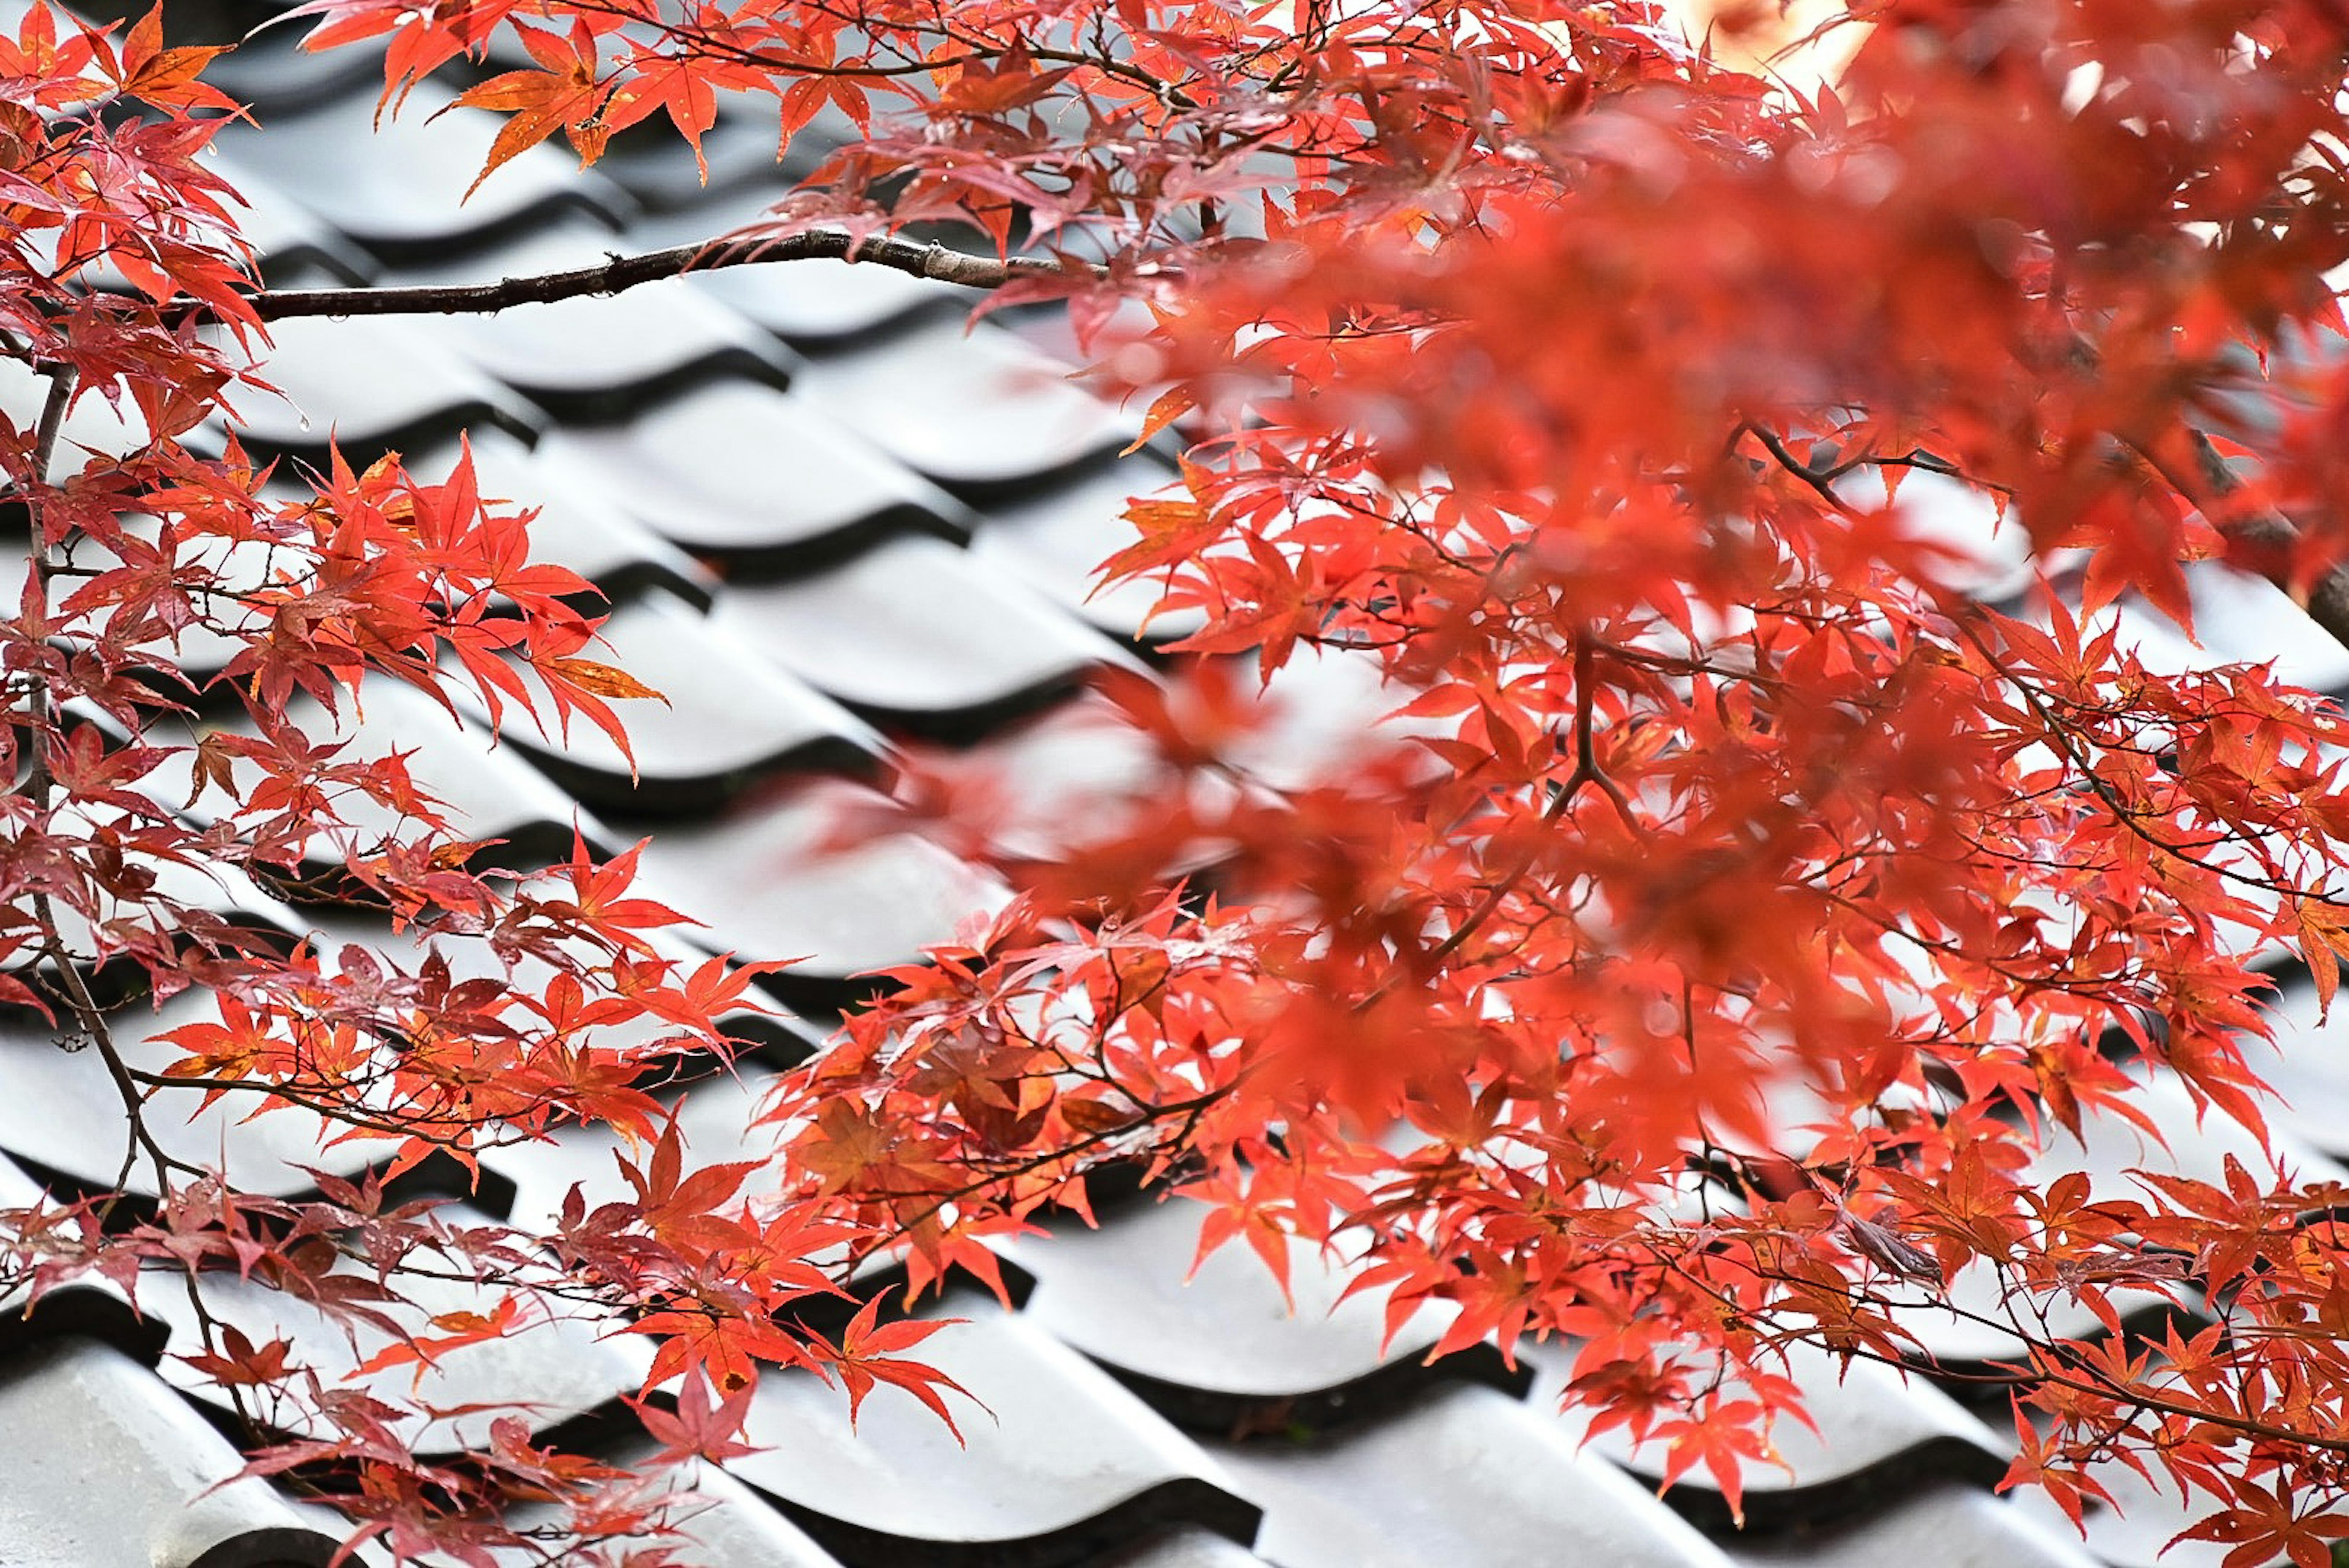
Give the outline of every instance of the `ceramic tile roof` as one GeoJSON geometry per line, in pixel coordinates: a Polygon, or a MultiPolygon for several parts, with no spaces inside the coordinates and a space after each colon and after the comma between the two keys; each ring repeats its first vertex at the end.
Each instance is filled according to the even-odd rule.
{"type": "MultiPolygon", "coordinates": [[[[399,444],[414,454],[471,431],[489,490],[543,502],[539,545],[612,595],[614,659],[670,698],[630,711],[641,777],[592,732],[488,746],[481,732],[387,689],[349,732],[357,746],[416,746],[419,771],[517,858],[559,855],[574,827],[608,847],[657,828],[645,867],[654,892],[707,922],[696,940],[750,957],[803,957],[776,993],[818,1013],[1003,889],[931,842],[878,835],[843,855],[818,853],[827,830],[906,736],[953,740],[1005,761],[1040,846],[1075,789],[1092,811],[1148,799],[1149,766],[1079,686],[1095,667],[1148,668],[1140,592],[1088,596],[1125,495],[1152,486],[1152,454],[1109,467],[1133,421],[1078,392],[1014,326],[963,327],[964,297],[879,270],[802,262],[477,321],[286,323],[270,372],[285,397],[247,400],[244,439],[272,453],[399,444]]],[[[960,1294],[923,1310],[973,1320],[925,1349],[993,1412],[966,1417],[967,1445],[885,1387],[853,1436],[839,1396],[791,1375],[763,1382],[748,1436],[763,1449],[695,1480],[697,1561],[714,1565],[1201,1568],[1589,1564],[1591,1568],[1853,1568],[1887,1563],[2059,1568],[2145,1563],[2180,1521],[2152,1495],[2125,1521],[2097,1515],[2085,1545],[2044,1511],[1994,1498],[2003,1429],[1920,1377],[1797,1360],[1820,1429],[1785,1437],[1784,1469],[1755,1469],[1744,1531],[1702,1479],[1657,1498],[1654,1461],[1553,1415],[1560,1369],[1546,1353],[1512,1365],[1489,1347],[1424,1364],[1443,1324],[1423,1316],[1384,1349],[1373,1303],[1340,1301],[1343,1273],[1300,1247],[1293,1312],[1253,1258],[1219,1253],[1185,1283],[1198,1229],[1188,1207],[1105,1201],[1102,1224],[1006,1248],[1018,1309],[960,1294]]],[[[374,136],[371,67],[296,56],[275,36],[224,63],[231,89],[259,101],[270,130],[222,138],[277,282],[486,276],[710,234],[754,212],[774,186],[764,139],[720,130],[708,192],[677,161],[623,146],[605,174],[581,177],[551,150],[523,156],[460,206],[485,138],[465,110],[431,121],[427,100],[374,136]]],[[[0,1564],[208,1568],[328,1562],[335,1525],[256,1481],[208,1490],[236,1464],[198,1386],[162,1355],[190,1342],[187,1303],[159,1300],[144,1320],[104,1286],[76,1285],[27,1314],[0,1299],[0,1564]]],[[[0,1028],[0,1206],[45,1183],[103,1183],[121,1143],[120,1111],[96,1063],[18,1023],[0,1028]]],[[[616,1458],[626,1455],[630,1353],[557,1325],[452,1354],[429,1374],[436,1403],[522,1402],[535,1430],[616,1458]]],[[[1282,676],[1288,719],[1239,760],[1266,788],[1298,783],[1342,753],[1381,703],[1373,673],[1332,654],[1282,676]]],[[[2284,1125],[2311,1171],[2349,1156],[2349,1067],[2308,992],[2288,995],[2275,1074],[2297,1099],[2284,1125]]],[[[262,1191],[295,1192],[336,1158],[289,1113],[245,1125],[203,1114],[158,1130],[262,1191]]],[[[695,1160],[761,1157],[750,1120],[762,1083],[822,1033],[789,1019],[766,1025],[739,1082],[696,1091],[682,1120],[695,1160]]],[[[493,1155],[472,1202],[525,1218],[550,1213],[574,1182],[610,1182],[609,1142],[592,1130],[493,1155]]],[[[2212,575],[2197,583],[2210,650],[2164,645],[2178,659],[2271,651],[2279,613],[2254,587],[2212,575]]],[[[283,1299],[223,1280],[206,1286],[211,1311],[353,1367],[367,1355],[283,1299]]],[[[2170,1155],[2095,1128],[2083,1162],[2103,1178],[2151,1158],[2214,1166],[2228,1144],[2179,1106],[2170,1155]]],[[[352,938],[351,916],[286,909],[257,892],[223,901],[221,917],[352,938]]],[[[1920,1314],[1919,1338],[1959,1362],[1996,1357],[1997,1338],[1920,1314]]],[[[2288,652],[2304,680],[2349,685],[2349,657],[2313,633],[2288,652]]],[[[1979,542],[1979,523],[1953,495],[1931,514],[1954,540],[1979,542]]],[[[1985,549],[1978,591],[2010,592],[2018,561],[1985,549]]],[[[190,995],[140,1033],[202,1013],[190,995]]],[[[97,413],[75,439],[110,439],[97,413]]]]}

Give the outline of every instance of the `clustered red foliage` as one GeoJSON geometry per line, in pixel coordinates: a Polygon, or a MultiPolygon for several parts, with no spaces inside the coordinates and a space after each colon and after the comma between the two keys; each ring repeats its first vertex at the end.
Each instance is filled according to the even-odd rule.
{"type": "MultiPolygon", "coordinates": [[[[779,1167],[690,1167],[649,1087],[728,1060],[718,1015],[750,1000],[760,966],[678,959],[627,857],[486,872],[398,759],[347,760],[304,728],[388,680],[507,718],[622,730],[610,703],[649,693],[596,659],[583,581],[525,559],[525,514],[395,462],[295,475],[185,439],[265,375],[267,299],[203,150],[227,106],[150,16],[117,36],[34,8],[0,49],[0,350],[48,390],[41,420],[0,432],[0,459],[36,542],[21,606],[0,628],[8,685],[0,994],[101,1055],[133,1114],[160,1095],[305,1111],[383,1149],[383,1172],[597,1123],[634,1146],[628,1202],[568,1205],[551,1235],[478,1223],[327,1177],[313,1199],[256,1198],[135,1132],[119,1185],[6,1216],[11,1271],[42,1292],[85,1274],[194,1301],[205,1373],[253,1419],[254,1468],[319,1490],[393,1552],[487,1562],[529,1500],[537,1550],[658,1562],[662,1466],[731,1452],[762,1366],[906,1387],[952,1420],[957,1392],[872,1308],[828,1335],[798,1310],[888,1253],[923,1287],[1082,1193],[1086,1171],[1116,1160],[1212,1206],[1209,1241],[1245,1241],[1279,1270],[1299,1235],[1361,1263],[1360,1288],[1460,1310],[1444,1345],[1565,1335],[1577,1397],[1728,1490],[1795,1405],[1786,1347],[1920,1365],[1919,1314],[1958,1314],[2012,1334],[2019,1482],[2078,1512],[2121,1465],[2188,1490],[2230,1563],[2325,1564],[2349,1517],[2349,1308],[2338,1189],[2232,1161],[2224,1185],[2150,1176],[2126,1192],[2033,1175],[2093,1117],[2138,1124],[2157,1075],[2264,1143],[2260,959],[2296,949],[2329,1003],[2344,940],[2341,713],[2261,666],[2147,669],[2114,629],[2124,599],[2190,625],[2188,563],[2230,562],[2349,630],[2349,361],[2328,272],[2349,261],[2343,100],[2349,7],[2312,0],[1869,0],[1834,18],[1832,86],[1743,69],[1775,7],[1724,7],[1704,48],[1651,6],[1514,0],[1257,7],[1205,0],[762,0],[725,7],[621,0],[313,0],[314,47],[382,42],[387,98],[510,35],[536,64],[478,80],[461,100],[505,115],[483,171],[560,132],[591,163],[614,132],[660,115],[697,147],[725,92],[771,97],[786,145],[823,111],[858,130],[756,234],[941,224],[1036,260],[995,301],[1063,298],[1100,379],[1190,443],[1179,489],[1135,501],[1133,541],[1106,564],[1205,618],[1182,680],[1107,687],[1160,757],[1153,795],[1050,862],[1000,846],[1021,898],[889,982],[772,1106],[779,1167]],[[649,1339],[647,1465],[628,1474],[533,1445],[516,1421],[456,1457],[419,1458],[410,1410],[212,1320],[195,1282],[227,1270],[380,1337],[374,1372],[559,1317],[613,1324],[649,1339]],[[1328,781],[1275,792],[1226,776],[1256,680],[1309,648],[1376,651],[1402,716],[1328,781]],[[320,863],[399,923],[415,956],[270,949],[188,897],[192,867],[300,881],[320,863]],[[1899,490],[1920,469],[1997,504],[2036,556],[2037,587],[2007,611],[1965,591],[1977,563],[1920,532],[1899,490]],[[91,987],[128,963],[157,995],[208,987],[221,1021],[176,1030],[164,1071],[137,1068],[91,987]],[[215,682],[249,722],[195,731],[175,650],[193,634],[240,645],[215,682]],[[105,403],[127,423],[120,452],[57,439],[63,419],[105,403]],[[2069,1338],[2046,1326],[2063,1303],[2090,1307],[2103,1332],[2069,1338]],[[2178,1307],[2154,1336],[2123,1332],[2127,1307],[2178,1307]],[[426,1313],[452,1281],[476,1305],[426,1313]]],[[[946,765],[907,774],[908,816],[981,846],[946,765]]]]}

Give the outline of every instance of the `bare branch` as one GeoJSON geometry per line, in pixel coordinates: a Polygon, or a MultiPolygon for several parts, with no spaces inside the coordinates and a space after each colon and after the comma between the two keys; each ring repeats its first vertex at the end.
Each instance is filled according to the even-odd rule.
{"type": "Polygon", "coordinates": [[[264,321],[315,317],[493,313],[518,306],[612,294],[693,272],[792,260],[832,259],[885,267],[925,279],[984,289],[998,288],[1019,278],[1099,278],[1107,269],[1088,264],[1038,258],[997,259],[967,254],[948,246],[885,235],[860,237],[838,231],[819,231],[771,239],[723,239],[627,256],[614,254],[605,265],[554,273],[512,277],[490,284],[260,291],[250,298],[256,315],[264,321]]]}

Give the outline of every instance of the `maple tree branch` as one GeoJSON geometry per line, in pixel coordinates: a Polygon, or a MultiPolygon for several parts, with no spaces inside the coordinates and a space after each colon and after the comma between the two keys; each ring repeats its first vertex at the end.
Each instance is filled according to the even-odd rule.
{"type": "MultiPolygon", "coordinates": [[[[2303,532],[2291,517],[2273,507],[2264,507],[2244,520],[2220,526],[2230,539],[2251,546],[2255,553],[2249,566],[2301,605],[2313,621],[2344,646],[2349,646],[2349,565],[2333,566],[2303,590],[2292,579],[2291,555],[2303,532]]],[[[2245,487],[2208,433],[2191,423],[2182,427],[2194,467],[2192,483],[2148,442],[2133,447],[2166,481],[2209,515],[2212,503],[2223,503],[2240,494],[2245,487]]]]}
{"type": "MultiPolygon", "coordinates": [[[[37,890],[31,898],[40,949],[57,973],[52,992],[72,1015],[77,1029],[100,1057],[125,1111],[129,1135],[112,1188],[93,1213],[101,1234],[125,1198],[131,1167],[143,1151],[154,1168],[158,1202],[171,1196],[174,1171],[202,1178],[202,1169],[166,1151],[145,1119],[145,1105],[99,1005],[63,941],[48,891],[37,890]]],[[[48,474],[78,378],[71,364],[58,364],[46,372],[48,384],[28,457],[25,488],[29,497],[48,483],[48,474]]],[[[56,786],[43,732],[51,720],[47,682],[36,681],[26,695],[28,766],[22,791],[41,812],[48,810],[56,786]]],[[[46,618],[52,566],[45,521],[35,510],[29,566],[35,593],[46,618]]],[[[201,1296],[192,1267],[182,1273],[182,1282],[207,1350],[217,1355],[223,1344],[220,1325],[201,1296]]],[[[255,1428],[243,1389],[230,1384],[226,1389],[233,1410],[249,1431],[255,1428]]]]}
{"type": "Polygon", "coordinates": [[[48,465],[52,460],[77,381],[72,367],[61,365],[47,373],[49,385],[36,427],[35,446],[29,459],[35,483],[46,483],[48,465]]]}
{"type": "MultiPolygon", "coordinates": [[[[2252,569],[2299,604],[2313,622],[2345,647],[2349,647],[2349,565],[2336,566],[2303,590],[2295,585],[2289,569],[2292,548],[2302,538],[2302,530],[2287,514],[2268,507],[2244,520],[2221,525],[2221,533],[2253,550],[2252,569]]],[[[2209,515],[2219,504],[2240,493],[2244,486],[2206,431],[2189,423],[2181,428],[2194,467],[2189,474],[2152,442],[2131,442],[2131,450],[2166,483],[2209,515]]],[[[1934,454],[1917,451],[1899,457],[1857,456],[1822,471],[1800,461],[1775,433],[1749,422],[1740,429],[1754,436],[1779,466],[1814,490],[1831,505],[1843,506],[1829,482],[1863,463],[1881,467],[1916,467],[2007,493],[2006,488],[1972,478],[1934,454]]]]}
{"type": "Polygon", "coordinates": [[[1778,466],[1801,481],[1821,497],[1829,507],[1839,513],[1844,511],[1846,504],[1828,482],[1834,475],[1815,469],[1795,456],[1781,439],[1768,429],[1748,421],[1740,428],[1756,438],[1778,466]]]}
{"type": "Polygon", "coordinates": [[[204,1090],[218,1095],[235,1093],[254,1095],[265,1101],[280,1101],[346,1127],[383,1137],[405,1138],[454,1152],[472,1152],[483,1147],[512,1147],[532,1141],[522,1134],[468,1141],[454,1134],[426,1130],[438,1122],[461,1129],[475,1125],[468,1118],[453,1112],[406,1106],[398,1112],[370,1116],[328,1096],[327,1092],[276,1078],[232,1079],[201,1075],[175,1075],[126,1068],[127,1079],[150,1090],[204,1090]]]}
{"type": "MultiPolygon", "coordinates": [[[[1573,658],[1575,705],[1574,730],[1576,764],[1567,779],[1557,785],[1537,821],[1543,828],[1555,825],[1588,785],[1606,795],[1628,827],[1637,834],[1640,825],[1621,788],[1599,767],[1596,753],[1594,716],[1596,639],[1586,628],[1576,637],[1573,658]]],[[[1538,857],[1537,848],[1530,846],[1513,866],[1490,886],[1457,926],[1429,951],[1423,962],[1429,972],[1441,968],[1498,909],[1533,868],[1538,857]]],[[[1397,965],[1355,1004],[1353,1012],[1366,1012],[1396,987],[1406,972],[1397,965]]]]}
{"type": "MultiPolygon", "coordinates": [[[[926,1194],[927,1204],[909,1214],[895,1215],[891,1232],[873,1236],[851,1248],[847,1271],[897,1242],[950,1206],[1060,1162],[1073,1159],[1143,1128],[1181,1116],[1183,1125],[1152,1152],[1181,1148],[1205,1112],[1229,1096],[1236,1086],[1227,1084],[1179,1101],[1154,1105],[1137,1100],[1135,1114],[1127,1120],[1016,1160],[993,1166],[957,1189],[926,1194]]],[[[879,1191],[855,1195],[860,1200],[886,1203],[902,1195],[879,1191]]]]}
{"type": "MultiPolygon", "coordinates": [[[[698,55],[749,66],[778,75],[852,80],[881,80],[923,75],[991,60],[1004,52],[1000,47],[962,56],[926,59],[906,56],[902,49],[894,49],[902,64],[885,66],[870,64],[825,64],[817,59],[747,48],[686,21],[645,16],[634,9],[584,0],[573,9],[616,17],[633,26],[648,28],[668,42],[684,45],[698,55]]],[[[852,23],[860,20],[856,14],[812,4],[805,9],[852,23]]]]}
{"type": "Polygon", "coordinates": [[[605,296],[688,274],[774,262],[828,259],[875,265],[927,280],[990,290],[1021,278],[1101,278],[1107,269],[1094,265],[1042,258],[991,258],[892,235],[858,236],[827,229],[771,239],[719,240],[630,255],[614,254],[603,265],[552,273],[513,276],[489,284],[258,291],[247,297],[256,316],[264,322],[300,317],[438,314],[480,314],[590,296],[605,296]]]}
{"type": "MultiPolygon", "coordinates": [[[[2123,799],[2094,765],[2094,759],[2084,749],[2078,728],[2064,721],[2050,708],[2049,696],[2002,661],[1976,628],[1977,614],[1952,615],[1951,624],[1992,670],[2013,689],[2038,719],[2046,737],[2072,772],[2106,809],[2120,826],[2148,847],[2234,884],[2265,892],[2281,892],[2311,903],[2338,904],[2339,895],[2288,886],[2200,857],[2191,851],[2198,847],[2216,847],[2230,840],[2225,836],[2210,840],[2207,846],[2190,846],[2168,840],[2146,828],[2143,819],[2150,814],[2123,799]]],[[[2094,743],[2101,747],[2109,744],[2100,737],[2094,743]]],[[[2349,568],[2342,568],[2335,576],[2349,576],[2349,568]]]]}
{"type": "MultiPolygon", "coordinates": [[[[58,365],[45,372],[48,384],[21,486],[29,504],[48,481],[48,472],[76,384],[76,372],[69,365],[58,365]]],[[[41,732],[49,721],[49,691],[46,680],[36,678],[26,693],[28,768],[21,792],[42,810],[48,806],[52,780],[41,732]]],[[[44,520],[36,504],[31,515],[30,571],[42,618],[47,618],[51,566],[44,520]]],[[[43,926],[53,938],[56,929],[43,913],[43,926]]]]}
{"type": "MultiPolygon", "coordinates": [[[[166,1152],[144,1121],[142,1103],[99,1007],[64,943],[48,891],[39,888],[31,898],[40,952],[57,971],[55,982],[39,981],[67,1006],[78,1033],[97,1049],[122,1101],[129,1134],[113,1190],[96,1212],[102,1231],[123,1197],[131,1165],[142,1150],[155,1166],[159,1197],[169,1191],[173,1168],[201,1175],[201,1171],[166,1152]]],[[[46,372],[48,384],[28,458],[26,485],[28,493],[45,486],[78,380],[73,366],[59,364],[46,372]]],[[[45,734],[51,713],[47,684],[36,680],[26,694],[28,768],[21,791],[39,812],[49,809],[55,788],[45,734]]],[[[30,566],[35,595],[46,618],[51,567],[46,522],[35,512],[30,566]]]]}
{"type": "MultiPolygon", "coordinates": [[[[1860,1345],[1833,1345],[1816,1332],[1793,1328],[1782,1331],[1788,1340],[1813,1344],[1834,1354],[1866,1360],[1907,1373],[1920,1371],[1936,1379],[2011,1386],[2050,1386],[2111,1400],[2147,1411],[2214,1425],[2251,1438],[2292,1443],[2349,1456],[2349,1438],[2328,1436],[2168,1399],[2154,1389],[2118,1382],[2053,1337],[2034,1337],[2018,1320],[1995,1318],[1961,1307],[1942,1296],[1925,1293],[1920,1304],[1978,1324],[2014,1334],[2026,1348],[2060,1363],[2064,1376],[2040,1366],[2028,1372],[1972,1373],[1950,1367],[1929,1351],[1917,1357],[1892,1355],[1860,1345]]],[[[1649,1251],[1663,1267],[1708,1297],[1730,1308],[1738,1304],[1732,1296],[1690,1272],[1678,1258],[1651,1244],[1649,1251]]],[[[1836,1293],[1859,1305],[1899,1304],[1880,1293],[1850,1284],[1836,1293]]],[[[1817,1280],[1768,1268],[1754,1268],[1755,1278],[1822,1289],[1817,1280]]]]}

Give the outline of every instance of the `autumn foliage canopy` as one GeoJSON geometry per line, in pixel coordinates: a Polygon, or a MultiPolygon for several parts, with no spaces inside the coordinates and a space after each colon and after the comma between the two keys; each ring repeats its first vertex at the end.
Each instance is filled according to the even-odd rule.
{"type": "Polygon", "coordinates": [[[192,1314],[260,1471],[315,1490],[392,1552],[481,1553],[522,1528],[550,1560],[660,1560],[661,1467],[728,1452],[761,1369],[812,1370],[855,1399],[885,1380],[962,1416],[909,1322],[808,1311],[897,1257],[914,1286],[995,1270],[989,1242],[1083,1203],[1087,1172],[1117,1164],[1213,1207],[1207,1233],[1286,1264],[1289,1236],[1329,1244],[1392,1307],[1456,1306],[1445,1346],[1561,1336],[1581,1402],[1727,1488],[1796,1412],[1782,1357],[1797,1342],[2010,1390],[2020,1449],[2010,1477],[2076,1512],[2127,1468],[2185,1490],[2230,1563],[2323,1564],[2349,1526],[2349,1193],[2255,1153],[2212,1179],[2065,1175],[2085,1123],[2154,1127],[2157,1089],[2271,1147],[2257,1054],[2272,973],[2302,963],[2328,1003],[2349,939],[2349,721],[2265,663],[2143,657],[2126,626],[2193,629],[2198,581],[2231,570],[2349,637],[2349,358],[2330,274],[2349,261],[2349,8],[2333,0],[1876,0],[1788,21],[1767,4],[1723,7],[1698,35],[1646,4],[936,0],[310,0],[311,47],[382,49],[387,115],[430,72],[503,118],[483,171],[551,140],[593,164],[623,131],[698,139],[743,104],[833,151],[750,236],[677,264],[783,265],[826,247],[995,285],[988,306],[1061,304],[1098,385],[1184,451],[1181,484],[1140,494],[1101,555],[1187,628],[1155,679],[1105,678],[1158,758],[1150,791],[1045,859],[962,815],[952,760],[904,772],[905,820],[994,857],[1020,894],[877,987],[769,1108],[783,1175],[685,1160],[662,1088],[722,1070],[769,966],[698,954],[624,855],[511,871],[450,833],[428,777],[320,743],[316,721],[396,683],[506,724],[624,732],[647,689],[602,659],[586,583],[528,557],[529,496],[486,500],[471,468],[249,461],[233,410],[267,376],[271,320],[354,309],[263,286],[205,146],[235,109],[153,17],[99,29],[36,0],[0,43],[0,349],[38,417],[0,428],[0,466],[31,539],[21,598],[0,627],[10,718],[0,737],[0,998],[101,1062],[132,1115],[119,1180],[0,1215],[8,1276],[41,1293],[89,1278],[192,1314]],[[378,1335],[377,1371],[558,1315],[642,1336],[649,1459],[633,1473],[535,1445],[517,1422],[428,1460],[387,1386],[358,1395],[208,1313],[204,1280],[228,1273],[378,1335]],[[386,1178],[587,1124],[621,1136],[630,1200],[573,1204],[542,1234],[324,1176],[309,1197],[258,1196],[146,1135],[140,1117],[172,1096],[324,1118],[386,1178]],[[1263,677],[1326,648],[1376,655],[1395,710],[1327,777],[1275,792],[1228,776],[1263,677]],[[212,877],[389,912],[392,947],[272,943],[215,912],[212,877]],[[2006,1336],[1989,1362],[1933,1368],[1916,1328],[1954,1316],[2006,1336]],[[141,1005],[196,987],[218,1006],[141,1054],[141,1005]],[[180,672],[191,639],[231,649],[199,689],[180,672]],[[110,447],[71,433],[111,410],[131,436],[110,447]]]}

